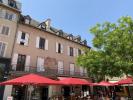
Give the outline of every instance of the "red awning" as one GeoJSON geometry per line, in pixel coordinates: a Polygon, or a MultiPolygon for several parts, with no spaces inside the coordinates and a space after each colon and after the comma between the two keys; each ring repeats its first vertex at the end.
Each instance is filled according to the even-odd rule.
{"type": "Polygon", "coordinates": [[[65,85],[91,85],[91,82],[88,81],[84,79],[75,78],[63,77],[57,77],[59,78],[59,82],[60,82],[65,85]]]}
{"type": "Polygon", "coordinates": [[[128,77],[125,79],[123,79],[115,83],[116,84],[120,85],[125,84],[133,84],[133,78],[132,77],[128,77]]]}
{"type": "Polygon", "coordinates": [[[105,81],[102,81],[98,83],[95,83],[92,85],[97,86],[114,86],[115,84],[105,81]]]}
{"type": "Polygon", "coordinates": [[[1,83],[0,85],[58,85],[62,83],[59,82],[54,80],[41,76],[34,74],[30,74],[26,75],[13,79],[6,81],[1,83]]]}

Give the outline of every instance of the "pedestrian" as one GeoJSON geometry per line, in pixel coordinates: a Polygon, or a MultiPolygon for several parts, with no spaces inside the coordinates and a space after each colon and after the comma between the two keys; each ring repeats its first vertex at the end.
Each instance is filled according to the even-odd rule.
{"type": "Polygon", "coordinates": [[[112,100],[116,100],[116,93],[113,89],[111,95],[112,100]]]}

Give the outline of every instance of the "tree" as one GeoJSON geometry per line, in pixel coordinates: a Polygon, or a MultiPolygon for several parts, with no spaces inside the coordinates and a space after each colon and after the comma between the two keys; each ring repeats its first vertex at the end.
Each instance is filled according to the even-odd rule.
{"type": "Polygon", "coordinates": [[[115,77],[119,77],[123,75],[133,75],[133,21],[131,17],[127,16],[126,17],[122,17],[115,23],[106,22],[102,24],[98,24],[91,28],[90,31],[94,36],[93,41],[93,45],[94,49],[89,50],[85,50],[86,54],[82,55],[77,58],[77,63],[78,65],[86,67],[88,70],[89,75],[96,78],[98,80],[104,79],[106,77],[104,76],[115,77]]]}

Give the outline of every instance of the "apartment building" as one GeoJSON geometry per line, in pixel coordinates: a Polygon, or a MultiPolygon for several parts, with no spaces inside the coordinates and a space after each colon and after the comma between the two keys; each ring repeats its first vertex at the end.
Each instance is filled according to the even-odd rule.
{"type": "MultiPolygon", "coordinates": [[[[7,77],[7,73],[8,73],[10,68],[9,68],[11,61],[13,49],[15,37],[17,29],[17,25],[19,16],[20,14],[21,4],[19,2],[12,0],[0,0],[0,68],[2,69],[0,69],[2,73],[3,74],[1,79],[0,81],[2,81],[6,79],[7,77]]],[[[3,91],[4,87],[3,86],[0,90],[0,100],[2,100],[3,91]]]]}
{"type": "MultiPolygon", "coordinates": [[[[87,46],[87,42],[86,40],[82,40],[80,36],[74,36],[71,34],[64,32],[62,31],[64,30],[54,28],[51,24],[51,20],[49,19],[41,23],[33,19],[28,15],[25,15],[27,16],[21,14],[21,5],[18,1],[12,0],[0,0],[0,67],[4,68],[4,75],[9,72],[10,76],[8,78],[16,77],[30,73],[34,73],[38,74],[55,79],[59,77],[71,77],[84,78],[88,78],[87,71],[82,67],[76,66],[75,62],[75,58],[80,55],[84,53],[83,48],[86,48],[91,49],[89,48],[91,47],[87,46]]],[[[3,100],[7,100],[7,96],[10,96],[14,88],[13,86],[6,86],[5,89],[4,96],[3,100]]],[[[52,86],[49,87],[45,89],[49,94],[50,96],[51,91],[56,87],[52,86]]],[[[60,88],[54,90],[56,91],[57,90],[61,92],[60,88]]]]}

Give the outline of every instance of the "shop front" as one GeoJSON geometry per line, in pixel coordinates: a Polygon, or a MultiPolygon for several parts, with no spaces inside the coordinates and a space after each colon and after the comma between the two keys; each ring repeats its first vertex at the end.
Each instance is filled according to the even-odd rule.
{"type": "MultiPolygon", "coordinates": [[[[10,59],[4,58],[0,58],[0,82],[2,82],[6,80],[7,78],[7,77],[9,70],[10,63],[10,59]]],[[[4,89],[5,87],[4,86],[0,86],[0,100],[2,100],[4,93],[4,89]]]]}

